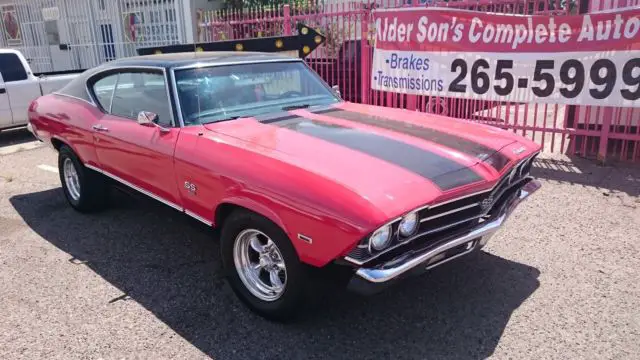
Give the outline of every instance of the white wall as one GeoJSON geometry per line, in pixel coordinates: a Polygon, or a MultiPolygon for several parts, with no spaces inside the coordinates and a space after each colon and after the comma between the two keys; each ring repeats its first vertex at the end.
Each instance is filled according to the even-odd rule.
{"type": "MultiPolygon", "coordinates": [[[[196,5],[209,9],[220,5],[219,3],[199,0],[150,1],[131,0],[0,0],[0,7],[4,4],[14,4],[22,9],[18,14],[18,22],[22,30],[22,44],[12,46],[22,51],[31,61],[34,71],[40,72],[90,68],[113,58],[134,56],[138,47],[163,45],[189,41],[189,35],[193,41],[196,5]],[[58,7],[59,17],[57,21],[60,44],[69,44],[69,50],[61,50],[59,45],[50,45],[47,39],[44,20],[41,7],[58,7]],[[124,24],[126,14],[139,14],[139,19],[144,19],[136,27],[136,40],[132,41],[131,36],[126,36],[130,31],[129,23],[124,24]],[[188,34],[184,33],[188,24],[190,28],[188,34]]],[[[4,40],[4,28],[1,27],[0,46],[11,46],[4,40]]]]}

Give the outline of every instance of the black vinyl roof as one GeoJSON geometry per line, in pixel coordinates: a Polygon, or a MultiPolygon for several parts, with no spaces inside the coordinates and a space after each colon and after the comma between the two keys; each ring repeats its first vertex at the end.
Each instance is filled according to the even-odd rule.
{"type": "Polygon", "coordinates": [[[243,63],[250,64],[253,62],[286,60],[300,61],[300,59],[275,53],[245,52],[238,51],[234,52],[193,52],[173,53],[139,56],[119,59],[108,62],[83,72],[55,93],[70,96],[93,103],[87,91],[86,84],[87,80],[95,74],[100,72],[123,67],[132,67],[141,66],[158,67],[168,69],[202,63],[206,63],[213,66],[228,63],[243,63]]]}
{"type": "Polygon", "coordinates": [[[163,67],[168,69],[178,67],[187,66],[199,63],[208,63],[213,65],[231,62],[247,63],[264,61],[279,60],[296,60],[296,58],[275,53],[245,52],[194,52],[184,53],[173,53],[150,55],[132,57],[115,60],[107,63],[109,67],[130,66],[150,66],[163,67]]]}

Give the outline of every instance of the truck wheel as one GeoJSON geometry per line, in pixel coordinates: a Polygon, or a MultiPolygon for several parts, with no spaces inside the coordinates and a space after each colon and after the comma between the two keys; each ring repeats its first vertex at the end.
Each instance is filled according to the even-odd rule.
{"type": "Polygon", "coordinates": [[[236,211],[229,216],[223,225],[221,235],[221,255],[224,269],[231,287],[239,298],[251,309],[268,320],[283,321],[293,318],[301,306],[307,277],[307,269],[300,261],[289,239],[282,229],[264,217],[248,211],[236,211]]]}
{"type": "Polygon", "coordinates": [[[80,161],[73,151],[68,146],[64,145],[59,149],[58,163],[59,173],[62,186],[65,196],[72,207],[78,211],[87,213],[101,210],[105,207],[108,197],[108,188],[104,179],[101,175],[85,167],[80,161]]]}

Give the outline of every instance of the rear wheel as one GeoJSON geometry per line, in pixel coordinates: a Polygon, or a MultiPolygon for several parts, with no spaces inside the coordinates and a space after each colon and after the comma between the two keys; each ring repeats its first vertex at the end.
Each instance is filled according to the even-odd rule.
{"type": "Polygon", "coordinates": [[[61,183],[65,196],[72,207],[81,212],[92,212],[101,210],[106,206],[108,195],[108,188],[103,176],[85,167],[80,161],[74,152],[68,146],[64,145],[59,150],[58,165],[61,183]]]}
{"type": "Polygon", "coordinates": [[[288,237],[279,227],[264,217],[248,211],[235,211],[225,222],[222,229],[221,238],[222,242],[221,247],[223,264],[230,285],[239,298],[251,309],[266,318],[279,321],[287,320],[295,316],[301,305],[308,271],[300,261],[288,237]]]}

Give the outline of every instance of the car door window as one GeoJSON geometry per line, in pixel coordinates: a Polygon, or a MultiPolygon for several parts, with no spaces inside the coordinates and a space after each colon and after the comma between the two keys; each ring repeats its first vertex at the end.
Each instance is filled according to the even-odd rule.
{"type": "Polygon", "coordinates": [[[117,80],[110,111],[114,115],[132,119],[136,119],[139,112],[146,111],[154,113],[158,115],[157,124],[168,127],[172,125],[172,119],[169,102],[166,90],[165,80],[163,75],[159,73],[135,72],[119,73],[117,80]]]}
{"type": "Polygon", "coordinates": [[[17,55],[12,53],[6,53],[4,54],[0,54],[0,71],[5,82],[10,82],[23,80],[27,80],[27,74],[24,66],[17,55]]]}

